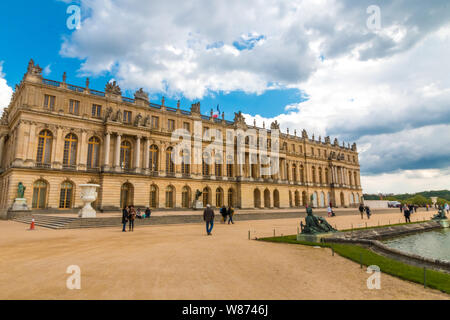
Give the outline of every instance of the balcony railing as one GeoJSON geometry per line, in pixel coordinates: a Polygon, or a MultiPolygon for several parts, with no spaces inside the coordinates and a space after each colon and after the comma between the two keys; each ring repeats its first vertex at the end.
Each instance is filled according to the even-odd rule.
{"type": "Polygon", "coordinates": [[[36,163],[35,166],[37,168],[42,168],[46,169],[51,168],[51,164],[45,163],[36,163]]]}
{"type": "Polygon", "coordinates": [[[122,97],[122,101],[124,102],[131,103],[133,104],[135,101],[134,99],[126,97],[122,97]]]}
{"type": "Polygon", "coordinates": [[[91,89],[90,92],[92,95],[100,96],[101,97],[105,97],[105,93],[103,92],[91,89]]]}
{"type": "Polygon", "coordinates": [[[65,164],[64,166],[63,164],[63,170],[76,170],[76,165],[69,165],[65,164]]]}
{"type": "Polygon", "coordinates": [[[67,87],[68,89],[76,92],[80,92],[80,93],[84,92],[84,88],[82,87],[77,86],[73,85],[70,85],[70,83],[67,87]]]}
{"type": "Polygon", "coordinates": [[[47,79],[43,79],[42,82],[44,84],[56,87],[60,87],[61,83],[60,85],[60,82],[52,80],[47,79]]]}

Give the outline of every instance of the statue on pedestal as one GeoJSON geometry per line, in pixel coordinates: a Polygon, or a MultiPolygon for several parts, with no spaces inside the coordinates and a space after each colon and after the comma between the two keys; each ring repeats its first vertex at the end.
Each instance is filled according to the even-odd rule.
{"type": "Polygon", "coordinates": [[[21,181],[20,183],[19,181],[17,193],[17,197],[14,201],[13,205],[11,209],[13,211],[29,211],[29,207],[28,209],[26,198],[24,197],[26,188],[21,181]]]}
{"type": "Polygon", "coordinates": [[[19,181],[18,187],[17,198],[23,199],[24,197],[24,195],[26,188],[21,181],[20,183],[19,181]]]}
{"type": "Polygon", "coordinates": [[[331,232],[337,232],[337,230],[332,227],[326,220],[325,218],[314,215],[313,214],[311,206],[306,208],[307,216],[305,219],[306,225],[304,225],[302,221],[301,224],[301,233],[304,234],[315,234],[331,232]]]}
{"type": "Polygon", "coordinates": [[[438,214],[434,215],[432,219],[433,220],[442,220],[447,219],[444,208],[441,206],[440,205],[438,212],[438,214]]]}

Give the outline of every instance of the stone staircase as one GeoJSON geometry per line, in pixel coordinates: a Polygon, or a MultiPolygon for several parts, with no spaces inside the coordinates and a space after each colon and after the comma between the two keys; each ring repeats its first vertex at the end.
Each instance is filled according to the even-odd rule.
{"type": "MultiPolygon", "coordinates": [[[[90,228],[113,227],[119,227],[122,225],[121,221],[122,221],[121,217],[111,217],[83,218],[55,216],[43,214],[34,214],[35,222],[35,226],[53,229],[69,229],[90,228]]],[[[196,215],[179,215],[153,216],[149,219],[135,219],[135,226],[148,225],[186,224],[191,223],[203,223],[203,216],[198,214],[196,215]]],[[[275,219],[294,218],[300,218],[305,216],[305,213],[291,212],[272,212],[270,213],[237,214],[232,218],[236,221],[255,220],[275,219]]],[[[14,221],[30,225],[31,223],[32,215],[30,214],[13,217],[12,220],[14,221]]],[[[221,216],[216,213],[216,220],[217,222],[221,220],[221,216]]]]}

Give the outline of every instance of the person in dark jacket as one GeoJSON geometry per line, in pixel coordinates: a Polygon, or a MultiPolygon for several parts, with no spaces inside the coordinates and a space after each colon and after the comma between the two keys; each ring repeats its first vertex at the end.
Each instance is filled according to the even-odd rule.
{"type": "Polygon", "coordinates": [[[369,206],[366,206],[365,209],[367,216],[368,219],[370,219],[371,212],[369,206]]]}
{"type": "Polygon", "coordinates": [[[123,228],[122,232],[126,232],[126,225],[128,221],[128,216],[129,214],[128,207],[124,207],[122,211],[122,220],[123,228]]]}
{"type": "Polygon", "coordinates": [[[227,208],[224,206],[222,206],[220,210],[220,214],[222,215],[222,223],[226,223],[227,217],[227,208]]]}
{"type": "Polygon", "coordinates": [[[145,211],[145,218],[150,218],[151,214],[151,210],[148,206],[145,211]]]}
{"type": "Polygon", "coordinates": [[[365,211],[364,205],[361,203],[360,202],[359,209],[361,215],[361,219],[363,219],[364,209],[365,211]]]}
{"type": "Polygon", "coordinates": [[[404,212],[405,221],[406,223],[411,222],[410,217],[410,209],[405,205],[403,212],[404,212]]]}
{"type": "Polygon", "coordinates": [[[134,224],[136,217],[136,211],[134,207],[135,206],[130,206],[128,221],[129,219],[129,231],[134,231],[134,224]]]}
{"type": "Polygon", "coordinates": [[[203,214],[203,218],[206,223],[206,227],[207,235],[212,235],[211,232],[213,228],[214,224],[214,212],[210,205],[208,204],[206,209],[204,210],[203,214]]]}
{"type": "Polygon", "coordinates": [[[228,217],[229,221],[228,219],[228,223],[229,225],[231,221],[232,224],[234,224],[233,220],[234,210],[235,209],[231,208],[231,206],[228,206],[227,210],[226,208],[228,217]]]}

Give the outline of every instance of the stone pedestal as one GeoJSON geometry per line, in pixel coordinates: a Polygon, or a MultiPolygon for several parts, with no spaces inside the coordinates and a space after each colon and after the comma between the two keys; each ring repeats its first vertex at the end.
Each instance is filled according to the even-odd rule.
{"type": "Polygon", "coordinates": [[[322,238],[326,238],[337,234],[334,232],[328,232],[330,233],[311,234],[304,234],[298,233],[297,236],[297,241],[301,241],[312,242],[320,243],[322,238]]]}
{"type": "Polygon", "coordinates": [[[449,220],[447,219],[441,219],[443,220],[438,220],[438,221],[443,228],[448,228],[450,227],[449,220]]]}
{"type": "Polygon", "coordinates": [[[98,195],[96,191],[96,189],[101,186],[100,185],[92,184],[82,184],[81,186],[80,184],[81,192],[81,198],[84,203],[84,207],[79,211],[79,217],[82,218],[94,218],[96,217],[96,213],[95,209],[92,208],[91,203],[95,201],[96,200],[98,195]]]}
{"type": "Polygon", "coordinates": [[[199,210],[204,209],[203,204],[204,203],[200,200],[196,200],[198,201],[194,201],[193,206],[193,207],[195,210],[199,210]]]}
{"type": "Polygon", "coordinates": [[[29,209],[27,205],[27,202],[25,198],[16,198],[14,201],[13,205],[11,209],[11,211],[29,211],[29,209]]]}

